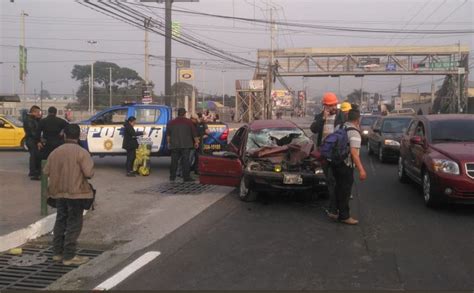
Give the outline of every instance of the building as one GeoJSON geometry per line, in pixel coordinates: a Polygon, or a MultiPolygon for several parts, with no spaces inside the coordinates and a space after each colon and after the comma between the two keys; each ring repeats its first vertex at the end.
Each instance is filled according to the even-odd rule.
{"type": "Polygon", "coordinates": [[[467,103],[468,101],[467,113],[474,114],[474,81],[469,81],[468,86],[468,98],[467,103]]]}
{"type": "Polygon", "coordinates": [[[20,103],[20,99],[18,95],[1,95],[0,93],[0,114],[16,116],[18,116],[17,111],[19,107],[20,103]]]}
{"type": "Polygon", "coordinates": [[[40,106],[45,114],[48,108],[52,106],[56,107],[58,110],[58,116],[64,116],[65,112],[67,109],[68,105],[76,102],[76,100],[68,98],[54,99],[43,99],[42,102],[39,98],[37,99],[32,99],[20,100],[19,95],[0,95],[0,114],[11,115],[17,117],[21,117],[21,111],[28,111],[34,105],[40,106]]]}

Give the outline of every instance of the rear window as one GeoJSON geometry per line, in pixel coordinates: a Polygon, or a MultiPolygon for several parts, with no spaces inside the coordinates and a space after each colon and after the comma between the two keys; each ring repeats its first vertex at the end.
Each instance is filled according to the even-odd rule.
{"type": "Polygon", "coordinates": [[[375,116],[363,116],[361,119],[361,125],[364,126],[372,126],[374,122],[379,118],[375,116]]]}
{"type": "Polygon", "coordinates": [[[451,120],[433,121],[430,123],[431,133],[431,140],[434,142],[451,141],[470,142],[474,142],[474,119],[470,120],[451,120]]]}
{"type": "Polygon", "coordinates": [[[160,110],[156,108],[136,108],[134,117],[135,116],[137,120],[137,124],[141,124],[154,123],[157,121],[160,116],[160,110]]]}
{"type": "Polygon", "coordinates": [[[382,132],[387,133],[404,133],[408,127],[411,121],[411,119],[405,119],[401,118],[397,119],[393,119],[385,119],[382,126],[382,132]]]}

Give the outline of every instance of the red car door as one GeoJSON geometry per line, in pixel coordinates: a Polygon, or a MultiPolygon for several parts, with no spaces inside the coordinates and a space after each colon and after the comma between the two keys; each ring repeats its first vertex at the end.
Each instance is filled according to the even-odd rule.
{"type": "Polygon", "coordinates": [[[243,172],[242,164],[239,158],[233,153],[227,152],[223,152],[222,156],[213,155],[209,156],[199,156],[199,170],[200,174],[199,178],[201,184],[206,184],[228,186],[239,186],[243,172]]]}
{"type": "Polygon", "coordinates": [[[198,165],[200,176],[200,184],[206,184],[228,186],[239,186],[243,173],[243,165],[240,156],[243,144],[245,143],[245,137],[247,128],[244,126],[237,130],[228,146],[229,151],[221,152],[216,152],[211,155],[203,155],[199,157],[198,165]]]}

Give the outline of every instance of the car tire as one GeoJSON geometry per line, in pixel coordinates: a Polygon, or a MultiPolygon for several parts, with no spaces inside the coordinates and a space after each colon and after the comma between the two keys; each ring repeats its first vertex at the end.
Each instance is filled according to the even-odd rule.
{"type": "Polygon", "coordinates": [[[422,174],[422,188],[424,201],[426,206],[429,207],[433,208],[438,207],[440,203],[439,200],[438,195],[437,195],[433,192],[431,176],[428,171],[424,171],[422,174]]]}
{"type": "Polygon", "coordinates": [[[385,163],[385,161],[386,161],[384,156],[383,154],[383,150],[382,146],[379,146],[378,151],[378,158],[381,163],[385,163]]]}
{"type": "Polygon", "coordinates": [[[374,153],[371,147],[370,141],[368,141],[367,144],[367,150],[369,155],[373,155],[374,153]]]}
{"type": "Polygon", "coordinates": [[[256,200],[257,198],[258,193],[252,190],[247,181],[243,176],[242,178],[239,187],[239,196],[240,200],[247,202],[251,202],[256,200]]]}
{"type": "Polygon", "coordinates": [[[24,137],[21,141],[20,145],[23,150],[28,152],[29,151],[28,148],[26,141],[26,140],[24,137]]]}
{"type": "Polygon", "coordinates": [[[398,162],[398,177],[400,182],[403,183],[407,183],[409,182],[409,178],[407,174],[406,173],[405,166],[404,166],[402,157],[400,155],[398,162]]]}

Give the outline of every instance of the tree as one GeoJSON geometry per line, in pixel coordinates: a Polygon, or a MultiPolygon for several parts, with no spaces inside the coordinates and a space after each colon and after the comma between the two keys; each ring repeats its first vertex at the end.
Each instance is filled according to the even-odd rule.
{"type": "MultiPolygon", "coordinates": [[[[142,95],[142,86],[144,81],[135,70],[125,67],[121,67],[115,63],[107,62],[94,62],[94,106],[105,106],[109,105],[109,98],[110,72],[109,68],[112,68],[112,88],[113,104],[118,104],[126,100],[132,99],[138,101],[142,95]]],[[[73,79],[80,81],[80,85],[77,92],[78,101],[81,106],[87,106],[89,98],[89,82],[91,70],[91,65],[74,65],[71,74],[73,79]]]]}
{"type": "Polygon", "coordinates": [[[51,98],[51,96],[48,90],[44,89],[40,91],[40,97],[44,99],[44,98],[49,99],[51,98]]]}
{"type": "MultiPolygon", "coordinates": [[[[193,90],[193,86],[187,83],[183,82],[178,82],[173,84],[171,89],[174,94],[176,98],[175,102],[171,104],[177,107],[184,107],[184,100],[187,95],[189,99],[189,102],[191,102],[190,98],[191,100],[193,90]]],[[[198,92],[196,88],[194,88],[196,98],[198,96],[198,92]]]]}

